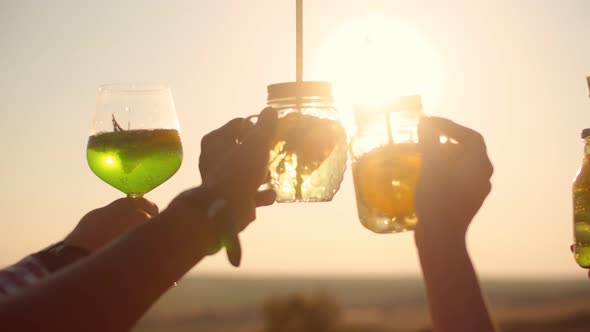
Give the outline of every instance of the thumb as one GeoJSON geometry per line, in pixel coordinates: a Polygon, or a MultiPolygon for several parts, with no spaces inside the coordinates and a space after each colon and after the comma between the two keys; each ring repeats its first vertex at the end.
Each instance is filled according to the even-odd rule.
{"type": "Polygon", "coordinates": [[[436,167],[440,159],[440,129],[436,127],[435,122],[428,117],[423,117],[420,122],[418,128],[418,135],[420,151],[422,152],[423,167],[428,167],[432,166],[436,167]]]}

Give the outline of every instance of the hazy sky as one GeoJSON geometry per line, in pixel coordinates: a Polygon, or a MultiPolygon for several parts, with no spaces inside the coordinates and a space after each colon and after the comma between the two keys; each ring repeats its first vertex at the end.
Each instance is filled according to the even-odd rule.
{"type": "MultiPolygon", "coordinates": [[[[164,209],[177,192],[200,183],[197,167],[200,137],[234,117],[256,113],[265,105],[267,84],[294,80],[294,0],[128,1],[51,1],[5,0],[0,2],[0,100],[1,118],[0,209],[0,265],[8,264],[63,237],[87,211],[123,196],[96,177],[86,165],[85,150],[98,84],[119,81],[163,82],[172,88],[182,131],[185,153],[184,165],[172,179],[146,196],[164,209]]],[[[336,41],[357,27],[358,17],[379,17],[417,30],[433,53],[416,55],[419,62],[432,56],[441,72],[433,71],[432,82],[437,82],[438,102],[425,112],[449,117],[484,133],[495,169],[493,190],[469,231],[469,250],[482,277],[568,276],[584,278],[568,249],[572,238],[571,182],[583,154],[578,131],[590,125],[590,102],[584,76],[590,75],[590,0],[448,1],[308,0],[305,4],[305,79],[332,79],[364,71],[342,65],[353,50],[336,41]]],[[[411,275],[419,273],[412,234],[374,235],[358,223],[350,171],[346,173],[342,188],[333,202],[324,204],[276,205],[258,212],[259,219],[242,234],[244,253],[242,273],[411,275]]],[[[237,273],[221,254],[205,261],[195,269],[195,273],[237,273]]],[[[393,58],[383,71],[394,73],[408,57],[393,58]]],[[[388,50],[405,49],[403,38],[388,50]]],[[[392,88],[400,85],[398,75],[391,74],[392,88]]],[[[392,28],[382,34],[405,34],[392,28]]]]}

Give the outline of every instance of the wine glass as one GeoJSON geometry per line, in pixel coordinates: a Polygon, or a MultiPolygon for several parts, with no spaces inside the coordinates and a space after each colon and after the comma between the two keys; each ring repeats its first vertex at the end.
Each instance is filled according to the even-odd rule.
{"type": "Polygon", "coordinates": [[[173,176],[181,166],[183,153],[179,127],[172,95],[169,88],[161,85],[127,83],[102,85],[98,88],[97,105],[87,145],[87,161],[93,173],[105,182],[133,198],[141,197],[173,176]]]}

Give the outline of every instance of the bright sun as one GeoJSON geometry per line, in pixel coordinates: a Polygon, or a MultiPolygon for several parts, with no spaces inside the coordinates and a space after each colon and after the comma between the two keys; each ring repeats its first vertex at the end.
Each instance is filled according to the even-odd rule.
{"type": "Polygon", "coordinates": [[[444,82],[444,73],[438,53],[431,41],[419,32],[416,28],[393,17],[388,17],[378,14],[366,14],[350,21],[327,36],[316,60],[312,64],[312,76],[330,81],[334,84],[334,93],[341,111],[347,112],[355,105],[380,106],[391,102],[397,97],[405,95],[422,95],[426,114],[436,113],[444,82]]]}

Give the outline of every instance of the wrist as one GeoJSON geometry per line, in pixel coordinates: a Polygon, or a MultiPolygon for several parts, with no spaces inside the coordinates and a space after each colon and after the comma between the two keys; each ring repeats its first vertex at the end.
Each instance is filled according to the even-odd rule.
{"type": "Polygon", "coordinates": [[[166,222],[175,222],[182,226],[186,230],[186,234],[190,236],[195,244],[199,247],[198,252],[203,254],[203,256],[218,252],[213,249],[219,247],[219,231],[212,214],[221,201],[225,200],[216,187],[203,186],[187,190],[176,197],[169,206],[157,219],[166,222]]]}
{"type": "Polygon", "coordinates": [[[428,220],[428,221],[420,219],[414,233],[415,243],[419,252],[433,252],[466,251],[466,229],[459,228],[451,223],[446,223],[440,220],[428,220]],[[438,225],[438,227],[431,227],[434,225],[438,225]]]}
{"type": "Polygon", "coordinates": [[[173,212],[176,214],[184,215],[188,216],[195,213],[201,216],[206,216],[209,207],[220,195],[218,188],[203,185],[198,187],[186,190],[175,197],[164,212],[173,212]]]}
{"type": "Polygon", "coordinates": [[[43,264],[43,265],[48,271],[52,273],[81,259],[89,255],[89,251],[83,248],[69,244],[65,241],[61,241],[33,255],[43,264]]]}
{"type": "Polygon", "coordinates": [[[227,196],[226,190],[224,190],[224,184],[220,181],[216,181],[206,180],[197,188],[196,189],[204,193],[208,196],[214,197],[216,199],[221,198],[225,198],[226,194],[227,196]]]}

